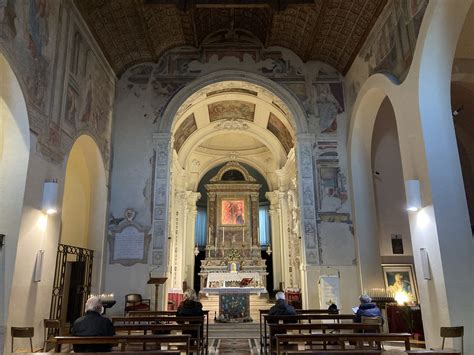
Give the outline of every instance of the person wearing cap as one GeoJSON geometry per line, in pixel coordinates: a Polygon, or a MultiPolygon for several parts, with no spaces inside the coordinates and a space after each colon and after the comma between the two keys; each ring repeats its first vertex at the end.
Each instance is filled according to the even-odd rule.
{"type": "Polygon", "coordinates": [[[354,322],[359,323],[361,323],[362,316],[367,317],[382,317],[381,311],[377,306],[367,294],[364,294],[359,297],[360,302],[361,302],[355,316],[354,321],[354,322]]]}

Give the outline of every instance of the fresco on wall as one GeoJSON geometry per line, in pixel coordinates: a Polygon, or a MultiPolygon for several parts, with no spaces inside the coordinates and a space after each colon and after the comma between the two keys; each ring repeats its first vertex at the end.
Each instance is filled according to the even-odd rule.
{"type": "Polygon", "coordinates": [[[24,91],[30,125],[30,129],[38,135],[37,151],[46,159],[61,165],[76,136],[86,132],[95,137],[107,165],[108,164],[111,116],[114,93],[114,79],[107,70],[107,65],[95,55],[96,51],[81,33],[88,33],[73,20],[68,23],[70,36],[60,38],[59,21],[61,12],[72,11],[65,2],[46,0],[28,0],[22,1],[2,0],[0,4],[0,51],[5,53],[16,73],[24,91]],[[57,48],[71,48],[71,55],[57,56],[57,48]],[[73,45],[67,45],[61,41],[65,39],[73,45]],[[66,57],[71,58],[69,63],[64,62],[66,57]],[[63,93],[56,88],[63,87],[63,93]]]}
{"type": "MultiPolygon", "coordinates": [[[[200,50],[185,48],[178,48],[171,50],[161,58],[157,64],[142,64],[128,70],[121,80],[121,94],[132,102],[136,100],[137,107],[144,107],[146,121],[151,130],[153,124],[160,124],[164,110],[173,96],[193,80],[220,70],[236,69],[256,73],[264,76],[280,85],[292,95],[306,114],[308,133],[313,134],[317,142],[319,137],[327,140],[316,145],[316,149],[310,145],[295,153],[300,154],[302,203],[303,230],[306,248],[306,259],[308,263],[322,263],[324,252],[320,247],[321,238],[331,239],[331,235],[321,235],[320,226],[322,222],[333,225],[343,224],[342,228],[350,235],[350,206],[348,202],[347,184],[345,174],[346,163],[345,152],[346,108],[341,75],[332,68],[321,62],[304,63],[289,50],[273,47],[269,50],[253,47],[248,50],[243,47],[238,51],[220,49],[215,51],[208,48],[200,50]]],[[[236,118],[254,121],[255,105],[247,102],[231,100],[226,100],[207,105],[211,122],[236,118]]],[[[294,147],[295,143],[289,131],[274,114],[270,114],[267,127],[279,140],[287,153],[294,147]]],[[[210,92],[197,92],[189,102],[202,98],[235,91],[248,95],[257,96],[261,94],[248,88],[231,88],[217,86],[210,92]]],[[[178,131],[175,135],[175,148],[180,149],[188,136],[178,131]]],[[[288,115],[287,110],[280,101],[274,100],[273,104],[276,110],[288,115]]],[[[195,131],[194,122],[190,118],[186,118],[188,132],[195,131]]],[[[182,107],[177,114],[178,118],[185,113],[186,107],[182,107]]],[[[352,252],[349,260],[353,260],[352,252]]]]}
{"type": "Polygon", "coordinates": [[[383,72],[393,74],[401,81],[405,78],[411,64],[420,27],[429,0],[406,0],[402,1],[394,0],[390,0],[387,4],[366,40],[364,45],[358,55],[368,64],[369,75],[383,72]]]}
{"type": "Polygon", "coordinates": [[[174,149],[178,152],[183,144],[191,134],[195,132],[197,129],[197,125],[195,119],[194,114],[192,114],[186,118],[179,127],[176,132],[174,136],[174,149]]]}
{"type": "Polygon", "coordinates": [[[288,154],[291,149],[294,145],[292,136],[284,124],[271,112],[268,120],[267,129],[273,133],[281,143],[287,154],[288,154]]]}
{"type": "Polygon", "coordinates": [[[231,100],[227,100],[214,103],[208,105],[209,115],[210,122],[213,122],[224,119],[241,119],[249,121],[254,121],[255,104],[250,103],[242,101],[231,100]]]}
{"type": "Polygon", "coordinates": [[[342,88],[342,83],[315,83],[316,91],[316,101],[319,114],[319,129],[321,133],[325,134],[329,133],[334,134],[337,132],[337,121],[338,115],[344,112],[344,102],[342,88]]]}

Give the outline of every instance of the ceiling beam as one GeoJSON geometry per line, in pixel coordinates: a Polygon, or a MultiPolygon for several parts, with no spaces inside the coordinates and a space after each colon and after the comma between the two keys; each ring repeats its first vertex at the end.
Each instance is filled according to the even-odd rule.
{"type": "Polygon", "coordinates": [[[174,5],[182,11],[186,11],[192,7],[201,8],[225,8],[229,7],[236,8],[256,8],[269,7],[275,9],[273,10],[281,11],[285,10],[289,4],[314,4],[315,0],[239,0],[241,1],[233,0],[144,0],[144,4],[155,5],[174,5]]]}

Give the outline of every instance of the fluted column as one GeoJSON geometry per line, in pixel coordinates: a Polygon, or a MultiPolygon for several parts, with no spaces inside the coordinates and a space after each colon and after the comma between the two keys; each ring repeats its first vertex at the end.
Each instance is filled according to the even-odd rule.
{"type": "Polygon", "coordinates": [[[192,287],[193,283],[194,269],[194,264],[195,257],[194,253],[195,241],[195,229],[197,213],[197,209],[196,202],[200,199],[201,195],[200,192],[186,191],[186,204],[185,229],[183,239],[183,255],[185,255],[185,262],[184,275],[183,279],[185,279],[189,287],[192,287]]]}
{"type": "Polygon", "coordinates": [[[272,236],[272,248],[273,252],[272,256],[273,260],[273,268],[274,282],[273,289],[277,289],[280,281],[283,281],[282,270],[281,258],[282,250],[282,246],[280,242],[280,213],[278,197],[278,191],[271,192],[267,192],[266,195],[267,198],[270,202],[270,209],[269,211],[272,236]]]}
{"type": "Polygon", "coordinates": [[[281,212],[280,224],[281,232],[280,237],[280,241],[282,248],[281,258],[282,270],[283,274],[282,274],[285,287],[290,287],[291,281],[290,272],[289,251],[290,243],[289,232],[290,220],[288,204],[288,197],[287,192],[283,192],[279,191],[278,195],[280,214],[281,212]]]}

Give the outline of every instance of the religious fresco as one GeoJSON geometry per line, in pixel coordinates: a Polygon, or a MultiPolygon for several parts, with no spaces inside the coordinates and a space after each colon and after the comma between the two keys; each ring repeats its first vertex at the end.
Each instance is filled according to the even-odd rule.
{"type": "Polygon", "coordinates": [[[367,64],[369,69],[369,75],[382,72],[393,74],[401,81],[405,78],[411,64],[420,27],[429,0],[407,0],[401,1],[393,0],[389,0],[373,28],[359,54],[367,64]]]}
{"type": "Polygon", "coordinates": [[[287,154],[293,148],[294,144],[293,139],[290,133],[284,124],[271,112],[268,120],[267,129],[273,133],[281,143],[287,154]]]}
{"type": "Polygon", "coordinates": [[[189,136],[197,130],[197,127],[195,119],[194,114],[192,114],[186,118],[179,127],[175,133],[174,138],[174,148],[178,153],[183,143],[186,141],[189,136]]]}
{"type": "Polygon", "coordinates": [[[335,134],[337,130],[337,121],[338,115],[344,112],[344,101],[342,89],[342,83],[315,83],[316,91],[316,101],[320,119],[319,122],[319,131],[324,134],[329,133],[335,134]]]}
{"type": "Polygon", "coordinates": [[[96,56],[97,50],[82,34],[88,32],[72,20],[65,25],[59,22],[60,14],[73,11],[66,2],[46,0],[31,0],[19,1],[5,0],[0,2],[0,51],[6,55],[21,84],[27,105],[30,129],[38,135],[37,151],[46,159],[57,164],[61,164],[76,137],[86,132],[95,138],[107,167],[109,158],[109,146],[111,131],[111,117],[115,86],[115,82],[106,64],[96,56]],[[57,48],[70,48],[70,55],[57,56],[57,48]],[[61,36],[60,26],[71,35],[61,36]],[[65,46],[64,41],[71,42],[70,46],[65,46]],[[66,56],[71,60],[66,63],[66,56]],[[61,86],[63,91],[57,90],[61,86]]]}
{"type": "Polygon", "coordinates": [[[244,200],[221,200],[221,225],[245,225],[245,205],[244,200]]]}
{"type": "Polygon", "coordinates": [[[210,122],[213,122],[224,119],[241,119],[249,121],[254,121],[255,104],[250,103],[242,101],[231,100],[227,100],[214,103],[208,105],[209,115],[210,122]]]}

